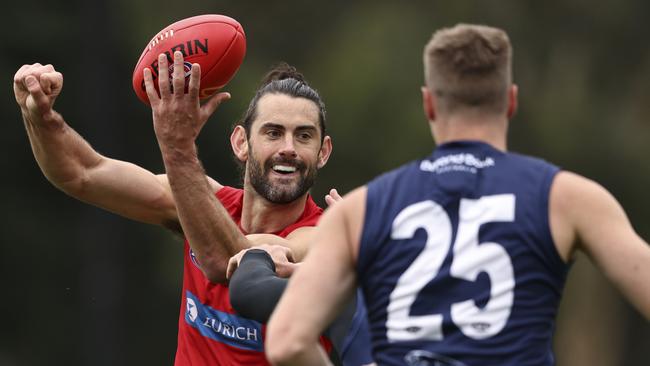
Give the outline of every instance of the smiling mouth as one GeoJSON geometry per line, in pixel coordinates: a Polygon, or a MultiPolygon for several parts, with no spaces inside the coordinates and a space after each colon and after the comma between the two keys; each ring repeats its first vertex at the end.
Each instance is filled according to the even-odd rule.
{"type": "Polygon", "coordinates": [[[297,169],[295,166],[291,166],[285,165],[277,164],[272,167],[272,171],[282,174],[289,174],[293,173],[297,171],[297,169]]]}

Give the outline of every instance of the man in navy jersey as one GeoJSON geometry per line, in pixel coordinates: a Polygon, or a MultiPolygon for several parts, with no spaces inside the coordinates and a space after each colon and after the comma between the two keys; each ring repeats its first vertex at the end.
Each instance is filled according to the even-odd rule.
{"type": "Polygon", "coordinates": [[[316,341],[318,333],[329,323],[358,284],[364,290],[375,361],[380,365],[553,365],[552,340],[554,321],[570,261],[577,249],[584,251],[646,318],[650,318],[650,247],[635,233],[619,203],[599,184],[539,159],[508,152],[506,146],[507,125],[517,106],[517,87],[511,81],[511,45],[505,32],[496,28],[463,24],[436,32],[424,50],[425,85],[422,89],[424,110],[437,147],[431,155],[383,175],[349,194],[325,214],[316,233],[316,242],[301,268],[295,273],[268,326],[267,357],[276,365],[316,365],[328,363],[316,341]]]}

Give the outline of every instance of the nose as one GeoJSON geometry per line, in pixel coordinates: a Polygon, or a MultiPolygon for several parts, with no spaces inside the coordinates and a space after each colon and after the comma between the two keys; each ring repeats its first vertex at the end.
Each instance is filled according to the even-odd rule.
{"type": "Polygon", "coordinates": [[[284,157],[293,158],[297,157],[297,153],[295,147],[293,138],[294,137],[289,134],[286,135],[284,139],[279,154],[284,157]]]}

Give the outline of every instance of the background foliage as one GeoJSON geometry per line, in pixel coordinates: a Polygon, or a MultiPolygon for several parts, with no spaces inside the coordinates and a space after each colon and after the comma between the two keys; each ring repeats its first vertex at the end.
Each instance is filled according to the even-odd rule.
{"type": "MultiPolygon", "coordinates": [[[[422,83],[421,49],[435,29],[461,22],[485,23],[506,29],[514,45],[515,80],[520,86],[520,111],[511,123],[510,150],[539,156],[599,181],[619,199],[641,237],[650,238],[648,201],[650,141],[650,51],[646,35],[650,33],[650,3],[642,0],[545,2],[510,0],[495,2],[468,1],[285,1],[281,2],[223,1],[38,0],[10,2],[3,7],[0,37],[3,53],[0,59],[0,109],[5,125],[0,137],[3,204],[0,213],[0,284],[4,294],[0,312],[5,315],[0,328],[0,365],[171,365],[174,358],[182,273],[182,242],[162,229],[132,222],[68,198],[46,181],[34,161],[10,87],[13,74],[23,63],[53,63],[65,76],[65,89],[55,108],[102,154],[135,163],[159,174],[163,169],[151,124],[150,110],[138,101],[131,88],[131,72],[144,46],[157,31],[178,19],[205,13],[223,13],[239,20],[247,32],[248,54],[235,79],[227,87],[234,97],[210,120],[199,139],[200,153],[208,174],[229,185],[239,184],[227,140],[231,125],[242,114],[262,75],[277,61],[284,60],[298,67],[323,96],[328,106],[329,128],[335,144],[334,154],[313,191],[318,202],[331,186],[345,192],[406,161],[429,153],[433,145],[422,111],[419,87],[422,83]]],[[[584,258],[579,256],[572,271],[559,318],[556,343],[559,365],[650,365],[650,326],[584,258]]]]}

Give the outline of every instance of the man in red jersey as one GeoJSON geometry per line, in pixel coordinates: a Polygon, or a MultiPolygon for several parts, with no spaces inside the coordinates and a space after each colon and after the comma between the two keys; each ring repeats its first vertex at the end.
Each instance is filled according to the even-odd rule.
{"type": "MultiPolygon", "coordinates": [[[[173,93],[173,89],[183,91],[184,77],[177,72],[172,83],[160,82],[160,97],[151,88],[151,74],[145,75],[150,91],[156,133],[168,174],[156,175],[136,165],[102,156],[71,128],[52,107],[62,88],[63,78],[51,65],[24,65],[14,76],[14,89],[37,162],[45,175],[53,184],[71,196],[135,220],[160,225],[184,233],[189,242],[185,243],[184,277],[176,365],[216,365],[267,364],[263,352],[263,324],[235,315],[230,305],[227,287],[223,284],[228,258],[252,244],[243,234],[274,234],[287,240],[264,235],[256,239],[275,240],[291,247],[296,261],[304,255],[306,238],[322,211],[307,194],[318,169],[325,165],[331,152],[331,139],[325,135],[323,105],[318,94],[305,83],[299,74],[264,84],[253,99],[240,125],[236,126],[231,136],[232,150],[245,167],[243,190],[223,186],[204,174],[197,156],[194,141],[204,123],[229,94],[219,93],[201,106],[198,100],[199,65],[193,65],[188,93],[173,93]],[[197,180],[196,170],[202,171],[197,180]]],[[[160,60],[161,80],[167,80],[167,58],[160,60]]],[[[175,55],[175,62],[182,64],[182,55],[175,55]]]]}

